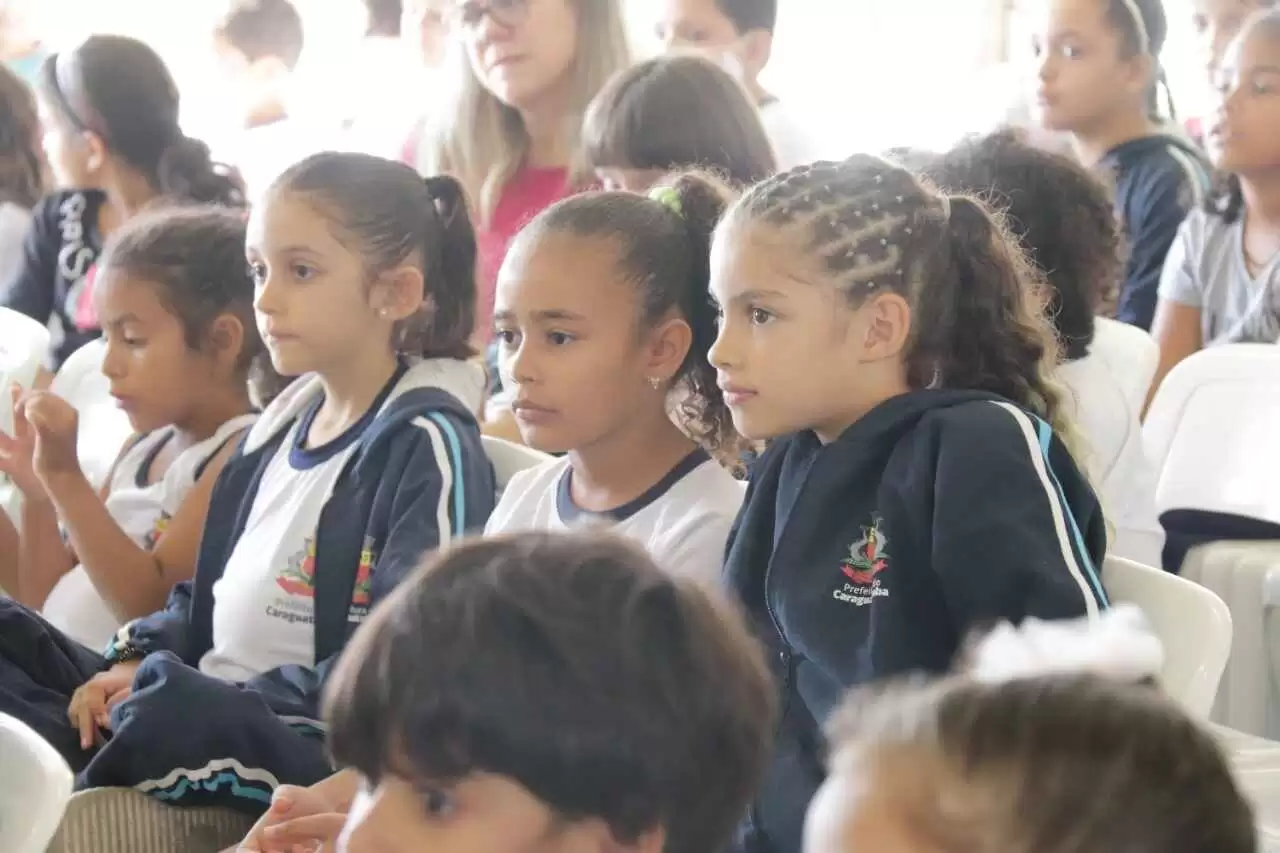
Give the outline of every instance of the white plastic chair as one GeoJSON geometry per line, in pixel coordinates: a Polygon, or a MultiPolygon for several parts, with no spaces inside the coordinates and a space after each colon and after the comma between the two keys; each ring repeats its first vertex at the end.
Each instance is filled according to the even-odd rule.
{"type": "Polygon", "coordinates": [[[499,494],[503,492],[513,476],[521,471],[538,466],[553,458],[549,455],[515,443],[491,436],[483,436],[482,441],[485,452],[493,465],[499,494]]]}
{"type": "Polygon", "coordinates": [[[1280,490],[1276,486],[1280,463],[1280,346],[1265,344],[1237,344],[1206,349],[1181,362],[1164,379],[1147,414],[1142,433],[1149,460],[1158,472],[1157,509],[1198,509],[1225,512],[1280,522],[1280,490]]]}
{"type": "Polygon", "coordinates": [[[1213,706],[1219,683],[1231,653],[1233,629],[1230,610],[1218,596],[1198,584],[1160,570],[1120,558],[1110,557],[1105,560],[1102,580],[1109,597],[1114,601],[1131,603],[1141,608],[1164,647],[1165,661],[1159,680],[1166,692],[1192,714],[1206,719],[1213,706]]]}
{"type": "Polygon", "coordinates": [[[46,359],[50,343],[50,333],[44,325],[14,310],[0,307],[0,430],[12,434],[12,412],[9,403],[9,390],[15,384],[25,389],[31,387],[39,369],[46,359]]]}
{"type": "Polygon", "coordinates": [[[79,414],[78,457],[88,480],[96,486],[104,482],[123,445],[132,432],[127,416],[116,404],[110,393],[110,382],[101,371],[106,349],[104,341],[98,340],[84,345],[66,360],[53,378],[50,390],[72,405],[79,414]]]}
{"type": "Polygon", "coordinates": [[[1105,317],[1096,317],[1095,322],[1095,333],[1090,352],[1103,360],[1111,373],[1117,380],[1135,412],[1142,412],[1159,362],[1159,347],[1148,333],[1140,328],[1105,317]]]}
{"type": "Polygon", "coordinates": [[[8,853],[43,853],[56,832],[72,793],[73,775],[70,768],[53,747],[26,725],[7,715],[0,714],[0,809],[0,849],[8,853]]]}

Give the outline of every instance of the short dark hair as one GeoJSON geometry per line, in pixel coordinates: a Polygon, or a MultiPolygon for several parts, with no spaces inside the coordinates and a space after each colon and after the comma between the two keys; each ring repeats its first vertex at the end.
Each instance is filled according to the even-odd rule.
{"type": "Polygon", "coordinates": [[[665,853],[708,853],[724,849],[764,774],[771,747],[777,693],[760,650],[739,614],[693,582],[664,574],[643,551],[611,534],[531,533],[473,541],[438,556],[406,581],[362,626],[336,668],[325,703],[333,757],[371,780],[393,773],[417,781],[450,782],[479,771],[515,779],[564,820],[603,819],[620,841],[633,842],[650,829],[665,829],[665,853]]]}
{"type": "Polygon", "coordinates": [[[238,0],[215,29],[215,34],[251,62],[267,58],[278,58],[291,70],[295,67],[303,50],[304,32],[300,15],[289,0],[238,0]]]}
{"type": "Polygon", "coordinates": [[[101,263],[103,270],[119,270],[156,286],[162,303],[182,324],[187,345],[195,351],[205,346],[212,323],[222,314],[234,314],[244,327],[244,341],[239,363],[253,389],[255,401],[264,405],[283,387],[284,382],[275,371],[257,329],[254,308],[254,282],[245,262],[246,225],[241,211],[208,207],[168,207],[149,210],[129,219],[107,242],[101,263]]]}
{"type": "Polygon", "coordinates": [[[716,0],[717,7],[734,25],[740,34],[760,28],[773,34],[776,27],[777,17],[777,0],[716,0]]]}
{"type": "Polygon", "coordinates": [[[602,240],[616,248],[619,270],[639,291],[640,316],[636,319],[638,328],[646,331],[656,326],[675,309],[687,321],[692,331],[692,343],[672,383],[684,381],[689,391],[679,406],[680,422],[693,438],[728,463],[740,456],[739,438],[707,354],[718,335],[718,313],[709,293],[711,239],[719,219],[734,196],[730,188],[713,176],[696,173],[668,177],[664,185],[674,201],[657,201],[655,197],[626,192],[602,192],[582,194],[565,199],[542,212],[515,238],[519,246],[541,239],[547,233],[565,233],[581,238],[602,240]]]}
{"type": "Polygon", "coordinates": [[[594,168],[610,167],[668,171],[695,167],[714,171],[738,186],[749,186],[777,171],[775,156],[757,110],[743,87],[727,72],[705,58],[689,55],[654,57],[616,75],[592,101],[584,123],[583,140],[587,161],[594,168]]]}
{"type": "Polygon", "coordinates": [[[866,775],[866,763],[891,757],[919,770],[890,794],[937,849],[1008,853],[1252,853],[1258,849],[1253,816],[1214,737],[1155,689],[1092,675],[1049,675],[998,683],[979,682],[964,676],[926,684],[900,683],[856,690],[833,716],[828,726],[835,768],[852,759],[860,775],[866,775]]]}
{"type": "Polygon", "coordinates": [[[403,5],[402,0],[363,0],[367,13],[367,23],[366,36],[397,37],[401,35],[401,29],[403,5]]]}
{"type": "Polygon", "coordinates": [[[245,206],[244,186],[235,170],[213,162],[207,144],[186,136],[179,125],[179,91],[165,63],[153,49],[139,40],[117,35],[92,35],[71,51],[53,54],[44,61],[36,86],[38,95],[60,123],[75,132],[91,132],[100,137],[109,151],[145,177],[158,194],[170,200],[236,206],[245,206]]]}
{"type": "Polygon", "coordinates": [[[360,153],[326,152],[308,157],[286,170],[272,185],[268,195],[283,192],[296,193],[306,198],[321,214],[359,242],[370,279],[405,263],[419,263],[426,284],[423,309],[399,325],[393,344],[399,352],[430,358],[468,358],[476,354],[469,341],[475,329],[476,303],[476,238],[462,186],[452,177],[422,177],[406,164],[360,153]]]}
{"type": "Polygon", "coordinates": [[[926,162],[921,171],[933,181],[951,192],[981,194],[992,206],[1005,212],[1008,226],[1051,286],[1046,312],[1055,325],[1061,346],[1061,357],[1068,361],[1085,357],[1094,335],[1094,318],[1103,302],[1118,288],[1123,275],[1122,242],[1108,189],[1075,159],[1030,145],[1015,131],[1007,130],[963,141],[948,152],[926,162]]]}

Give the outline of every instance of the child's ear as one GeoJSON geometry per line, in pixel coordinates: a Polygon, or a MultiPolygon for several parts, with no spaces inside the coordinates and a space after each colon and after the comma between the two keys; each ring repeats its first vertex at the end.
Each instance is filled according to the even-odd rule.
{"type": "Polygon", "coordinates": [[[883,292],[872,297],[858,311],[864,316],[861,325],[864,338],[862,343],[864,361],[878,361],[899,356],[905,347],[910,331],[911,309],[906,300],[898,294],[891,292],[883,292]]]}
{"type": "Polygon", "coordinates": [[[245,345],[246,330],[242,321],[236,315],[225,313],[216,317],[210,328],[209,340],[215,360],[224,360],[232,362],[238,361],[245,345]]]}
{"type": "Polygon", "coordinates": [[[100,171],[107,163],[107,148],[101,136],[91,131],[84,131],[81,135],[82,142],[85,147],[85,163],[87,168],[92,171],[100,171]]]}
{"type": "Polygon", "coordinates": [[[1125,70],[1122,76],[1121,83],[1133,96],[1145,98],[1150,88],[1155,82],[1156,69],[1154,60],[1150,55],[1143,53],[1127,60],[1123,64],[1125,70]]]}
{"type": "Polygon", "coordinates": [[[743,65],[749,79],[754,82],[759,75],[770,61],[773,42],[773,34],[765,28],[757,28],[747,32],[742,38],[743,47],[742,52],[743,65]]]}
{"type": "Polygon", "coordinates": [[[646,366],[646,376],[670,380],[677,374],[687,355],[692,344],[693,333],[689,324],[683,317],[671,316],[653,329],[648,338],[648,362],[646,366]]]}
{"type": "Polygon", "coordinates": [[[405,265],[393,269],[383,274],[374,285],[370,295],[371,306],[380,319],[398,321],[410,317],[421,309],[425,300],[425,284],[422,270],[410,265],[405,265]]]}

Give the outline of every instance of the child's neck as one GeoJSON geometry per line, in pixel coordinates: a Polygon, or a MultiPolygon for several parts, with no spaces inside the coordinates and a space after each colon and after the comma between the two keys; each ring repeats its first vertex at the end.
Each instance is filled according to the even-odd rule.
{"type": "Polygon", "coordinates": [[[1090,129],[1078,132],[1073,134],[1073,141],[1077,157],[1086,167],[1093,167],[1111,150],[1124,143],[1149,136],[1156,132],[1157,126],[1142,113],[1127,111],[1090,129]]]}
{"type": "Polygon", "coordinates": [[[174,424],[176,446],[180,449],[196,445],[213,437],[223,425],[235,418],[245,415],[252,411],[253,407],[247,393],[237,388],[220,391],[202,396],[200,405],[179,423],[174,424]]]}
{"type": "Polygon", "coordinates": [[[398,368],[398,358],[389,350],[359,356],[340,366],[322,371],[319,375],[324,393],[324,400],[314,419],[306,444],[311,447],[320,446],[335,438],[357,422],[371,407],[398,368]]]}
{"type": "Polygon", "coordinates": [[[696,448],[696,444],[690,439],[662,411],[661,416],[632,424],[588,446],[572,450],[568,454],[573,473],[572,496],[576,505],[590,512],[603,512],[615,509],[641,497],[696,448]]]}
{"type": "Polygon", "coordinates": [[[1280,233],[1280,168],[1240,176],[1241,191],[1245,204],[1248,228],[1280,233]]]}

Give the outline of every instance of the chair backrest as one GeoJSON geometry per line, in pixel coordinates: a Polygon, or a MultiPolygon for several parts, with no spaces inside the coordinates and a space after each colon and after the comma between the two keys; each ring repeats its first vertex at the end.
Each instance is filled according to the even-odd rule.
{"type": "Polygon", "coordinates": [[[1120,385],[1135,412],[1142,412],[1159,360],[1159,347],[1148,333],[1140,328],[1105,317],[1097,317],[1095,321],[1095,335],[1089,352],[1103,360],[1120,385]]]}
{"type": "Polygon", "coordinates": [[[1157,472],[1156,502],[1158,510],[1199,509],[1238,514],[1280,523],[1280,439],[1280,346],[1265,344],[1239,344],[1210,348],[1193,355],[1176,366],[1163,381],[1144,420],[1143,436],[1148,458],[1157,472]]]}
{"type": "Polygon", "coordinates": [[[128,418],[110,395],[110,382],[101,371],[106,349],[103,340],[86,343],[65,361],[53,378],[50,389],[73,406],[79,415],[78,458],[89,482],[99,485],[105,480],[124,443],[132,433],[128,418]]]}
{"type": "Polygon", "coordinates": [[[9,390],[14,383],[25,389],[31,387],[38,371],[48,353],[50,342],[50,333],[44,325],[14,310],[0,307],[0,430],[12,435],[12,411],[9,402],[9,390]]]}
{"type": "Polygon", "coordinates": [[[547,454],[493,436],[483,436],[482,441],[484,449],[494,468],[499,494],[504,490],[513,476],[521,471],[538,466],[553,458],[547,454]]]}
{"type": "Polygon", "coordinates": [[[57,830],[73,788],[73,775],[70,768],[53,747],[26,725],[8,715],[0,714],[0,809],[0,849],[8,853],[43,853],[57,830]]]}
{"type": "Polygon", "coordinates": [[[1164,647],[1165,661],[1159,680],[1165,691],[1193,715],[1207,718],[1213,706],[1219,683],[1230,655],[1233,630],[1230,612],[1226,604],[1210,590],[1178,576],[1117,557],[1108,557],[1104,562],[1103,585],[1112,601],[1133,603],[1142,610],[1164,647]]]}

